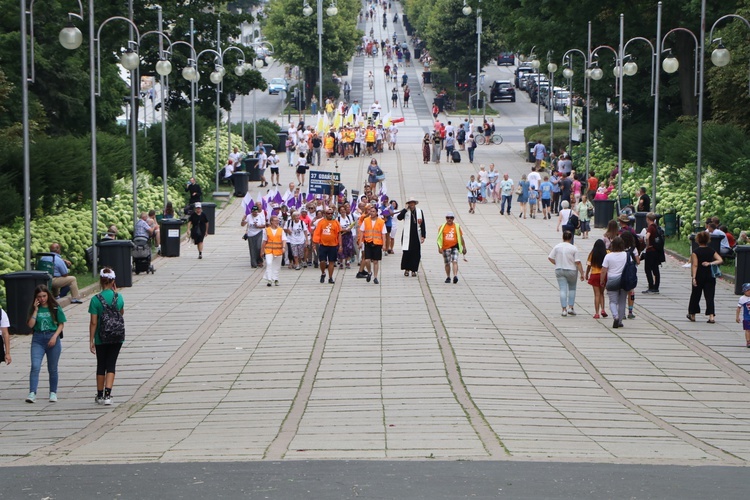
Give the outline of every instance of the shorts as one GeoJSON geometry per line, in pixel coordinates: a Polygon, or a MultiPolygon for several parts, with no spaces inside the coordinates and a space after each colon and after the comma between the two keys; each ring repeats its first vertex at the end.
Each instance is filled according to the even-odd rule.
{"type": "Polygon", "coordinates": [[[318,250],[318,258],[319,262],[324,263],[322,262],[334,263],[337,261],[338,255],[338,246],[331,246],[319,245],[318,250]]]}
{"type": "Polygon", "coordinates": [[[601,287],[601,274],[599,273],[591,273],[589,278],[587,282],[590,285],[596,287],[601,287]]]}
{"type": "Polygon", "coordinates": [[[549,208],[551,204],[551,200],[549,199],[542,199],[542,207],[545,208],[549,208]]]}
{"type": "Polygon", "coordinates": [[[750,331],[750,320],[743,320],[743,329],[746,331],[750,331]]]}
{"type": "Polygon", "coordinates": [[[589,232],[590,230],[590,221],[580,221],[580,228],[579,228],[581,232],[589,232]]]}
{"type": "Polygon", "coordinates": [[[271,175],[278,175],[279,173],[279,168],[277,167],[272,167],[270,168],[271,172],[271,175]]]}
{"type": "Polygon", "coordinates": [[[468,203],[476,203],[477,201],[477,197],[470,196],[472,197],[468,197],[468,203]]]}
{"type": "Polygon", "coordinates": [[[443,250],[443,256],[445,264],[449,264],[452,262],[458,262],[458,246],[443,250]]]}
{"type": "Polygon", "coordinates": [[[367,243],[366,241],[364,249],[364,259],[369,260],[373,260],[378,261],[382,260],[382,246],[376,245],[372,243],[367,243]]]}
{"type": "Polygon", "coordinates": [[[369,140],[366,144],[368,148],[371,148],[375,146],[375,142],[369,142],[369,140]]]}
{"type": "Polygon", "coordinates": [[[390,237],[395,239],[397,236],[397,225],[393,225],[390,230],[389,233],[390,237]]]}
{"type": "Polygon", "coordinates": [[[296,173],[299,174],[305,174],[307,170],[307,167],[305,166],[298,166],[296,170],[296,173]]]}

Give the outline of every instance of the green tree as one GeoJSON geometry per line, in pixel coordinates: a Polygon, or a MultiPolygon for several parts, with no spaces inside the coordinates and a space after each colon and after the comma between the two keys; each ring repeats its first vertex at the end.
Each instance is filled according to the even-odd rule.
{"type": "MultiPolygon", "coordinates": [[[[304,68],[306,84],[311,90],[318,81],[318,52],[317,15],[315,11],[315,2],[310,2],[314,12],[310,17],[303,16],[302,3],[298,0],[272,0],[268,5],[268,16],[264,23],[265,34],[276,50],[275,57],[282,62],[304,68]]],[[[355,28],[361,4],[358,0],[339,0],[336,4],[338,11],[337,16],[328,16],[323,8],[323,37],[322,52],[323,66],[326,72],[342,73],[355,51],[363,33],[355,28]]]]}

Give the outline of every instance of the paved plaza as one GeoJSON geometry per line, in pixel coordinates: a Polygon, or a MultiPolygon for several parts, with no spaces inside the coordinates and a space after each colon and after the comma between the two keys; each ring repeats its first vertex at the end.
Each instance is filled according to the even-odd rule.
{"type": "MultiPolygon", "coordinates": [[[[518,103],[503,105],[495,121],[506,139],[501,146],[479,146],[475,161],[423,165],[420,140],[431,125],[431,88],[420,89],[416,67],[407,68],[414,102],[411,108],[389,110],[391,85],[383,81],[383,58],[355,58],[350,70],[356,80],[372,69],[377,81],[373,91],[360,84],[353,92],[367,107],[376,97],[393,116],[405,116],[397,149],[376,155],[387,177],[387,194],[400,202],[415,196],[428,220],[420,276],[405,278],[400,270],[400,246],[382,261],[380,285],[355,278],[356,270],[335,270],[335,285],[320,284],[318,269],[281,270],[280,286],[267,288],[260,269],[252,269],[240,222],[244,213],[237,198],[218,212],[216,234],[208,237],[201,261],[194,246],[183,244],[180,258],[156,258],[156,274],[135,276],[132,288],[125,288],[127,340],[119,360],[112,408],[95,405],[95,357],[89,353],[87,304],[68,306],[57,403],[47,403],[46,367],[42,370],[38,402],[27,405],[29,337],[12,338],[13,364],[2,367],[0,457],[5,474],[48,466],[204,462],[255,462],[316,461],[311,470],[322,471],[327,460],[479,461],[489,477],[493,462],[633,464],[640,466],[746,466],[750,460],[750,351],[734,318],[737,299],[730,284],[717,283],[717,324],[686,321],[691,276],[681,263],[669,257],[662,269],[661,295],[637,296],[634,319],[614,331],[609,320],[593,320],[593,295],[587,283],[579,284],[575,317],[560,317],[557,281],[546,255],[561,239],[555,220],[519,219],[516,206],[511,216],[501,216],[497,204],[481,204],[469,215],[464,185],[481,164],[493,163],[517,181],[532,165],[524,162],[523,127],[535,123],[536,111],[520,93],[518,103]],[[445,285],[443,263],[434,241],[446,211],[454,211],[466,235],[468,254],[460,263],[459,283],[445,285]]],[[[343,183],[351,189],[362,186],[369,157],[337,161],[343,183]]],[[[684,478],[732,474],[733,467],[702,468],[684,478]]],[[[602,231],[595,229],[590,240],[575,239],[584,257],[602,231]]],[[[368,498],[423,498],[415,494],[385,494],[368,498]]],[[[295,179],[292,168],[282,167],[282,184],[295,179]]],[[[616,490],[597,497],[620,497],[616,490]]],[[[332,160],[320,168],[334,170],[332,160]]]]}

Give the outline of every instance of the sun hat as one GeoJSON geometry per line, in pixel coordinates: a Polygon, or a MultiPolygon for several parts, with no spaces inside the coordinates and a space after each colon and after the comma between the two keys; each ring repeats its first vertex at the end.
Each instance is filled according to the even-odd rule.
{"type": "Polygon", "coordinates": [[[416,204],[420,203],[418,201],[418,200],[415,199],[417,198],[411,197],[407,199],[407,204],[413,202],[416,204]]]}
{"type": "Polygon", "coordinates": [[[628,215],[623,214],[619,216],[618,217],[617,221],[624,223],[630,223],[630,219],[628,215]]]}

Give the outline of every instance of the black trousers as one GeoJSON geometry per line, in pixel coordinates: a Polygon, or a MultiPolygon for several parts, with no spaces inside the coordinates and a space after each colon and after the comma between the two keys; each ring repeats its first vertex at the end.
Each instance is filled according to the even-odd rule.
{"type": "Polygon", "coordinates": [[[711,315],[715,314],[714,301],[716,281],[714,278],[708,278],[700,281],[696,280],[696,286],[692,287],[688,311],[689,314],[700,314],[700,305],[701,293],[705,297],[706,303],[705,315],[711,315]]]}
{"type": "Polygon", "coordinates": [[[660,264],[658,254],[656,251],[647,252],[645,254],[645,271],[649,289],[658,290],[660,285],[660,269],[659,271],[660,264]]]}

